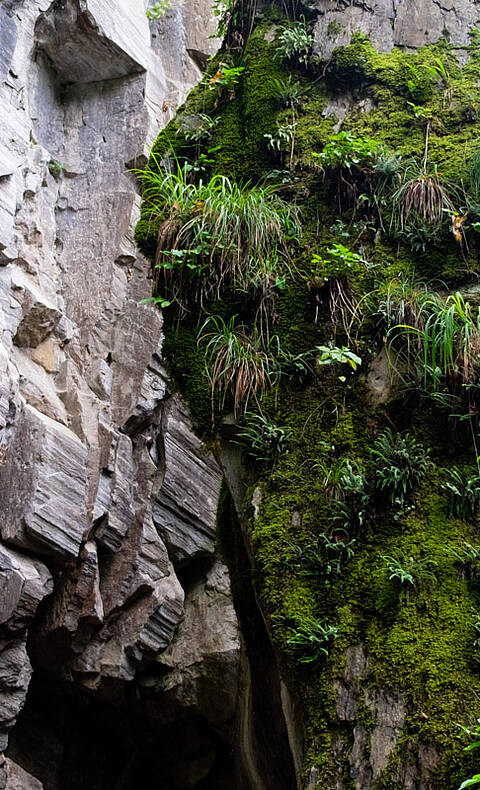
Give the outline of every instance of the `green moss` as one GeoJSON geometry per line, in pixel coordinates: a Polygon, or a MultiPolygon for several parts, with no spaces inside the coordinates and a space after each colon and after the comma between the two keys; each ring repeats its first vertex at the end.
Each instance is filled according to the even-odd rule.
{"type": "Polygon", "coordinates": [[[276,131],[276,120],[279,108],[278,103],[278,94],[273,80],[283,78],[286,74],[279,61],[275,59],[275,45],[265,39],[272,27],[268,23],[255,29],[247,42],[244,58],[245,67],[243,101],[244,124],[245,134],[244,146],[246,167],[246,173],[249,177],[258,178],[271,169],[271,156],[264,135],[276,131]]]}
{"type": "Polygon", "coordinates": [[[185,325],[175,326],[169,326],[167,321],[165,328],[165,338],[162,350],[168,365],[169,371],[173,379],[178,385],[188,404],[194,425],[198,432],[203,435],[210,431],[212,418],[211,399],[211,390],[205,372],[205,358],[197,343],[197,327],[185,325]]]}
{"type": "MultiPolygon", "coordinates": [[[[273,469],[252,470],[252,486],[247,493],[244,524],[253,554],[253,584],[283,671],[305,714],[305,769],[317,764],[321,772],[318,787],[333,788],[341,775],[348,790],[352,785],[347,757],[354,741],[350,723],[338,719],[336,689],[345,672],[350,650],[361,644],[369,662],[359,683],[357,720],[369,733],[375,725],[370,701],[373,688],[404,701],[406,720],[386,769],[371,788],[401,789],[397,768],[422,747],[435,747],[441,756],[430,785],[437,790],[453,790],[468,773],[468,762],[456,739],[456,722],[467,723],[475,719],[480,691],[480,674],[473,656],[474,624],[480,610],[480,592],[473,582],[462,580],[444,547],[478,541],[473,523],[447,517],[440,470],[454,463],[472,464],[474,455],[465,426],[453,438],[448,414],[414,394],[396,393],[377,410],[371,402],[362,377],[378,346],[373,319],[363,325],[356,346],[364,361],[357,375],[333,368],[309,377],[306,383],[285,382],[267,396],[261,406],[264,415],[291,430],[290,448],[273,469]],[[303,572],[292,562],[292,555],[331,527],[331,503],[327,496],[320,466],[355,457],[372,473],[368,448],[379,431],[388,426],[409,431],[431,448],[436,465],[422,486],[411,495],[403,512],[379,502],[356,540],[354,556],[344,563],[341,575],[327,588],[320,577],[303,572]],[[327,657],[311,665],[300,663],[298,650],[288,642],[292,628],[306,627],[317,619],[337,625],[340,632],[327,657]],[[406,598],[388,578],[384,555],[402,555],[433,562],[437,583],[423,583],[406,598]],[[255,486],[262,494],[256,520],[248,505],[255,486]]],[[[414,53],[397,50],[387,54],[377,53],[366,37],[356,35],[349,46],[336,50],[324,81],[308,82],[303,74],[294,76],[305,83],[305,93],[297,110],[295,144],[297,165],[284,192],[300,205],[304,232],[286,288],[277,295],[275,331],[284,349],[296,354],[330,341],[340,345],[347,342],[343,329],[332,325],[326,294],[311,294],[307,288],[313,253],[322,254],[336,241],[361,251],[370,266],[359,266],[346,274],[352,292],[364,305],[368,293],[398,276],[456,284],[477,268],[475,240],[469,255],[460,249],[447,229],[425,253],[417,253],[390,236],[387,210],[382,231],[368,212],[347,204],[341,217],[345,236],[340,234],[336,176],[313,169],[312,151],[320,151],[338,120],[328,114],[343,86],[354,87],[358,97],[343,120],[343,129],[378,140],[388,151],[421,162],[425,148],[425,122],[414,117],[411,101],[430,113],[429,165],[437,165],[446,184],[465,179],[468,160],[477,147],[478,51],[472,46],[470,63],[462,70],[446,41],[414,53]],[[434,63],[439,57],[448,69],[448,85],[437,87],[422,66],[434,63]],[[408,87],[412,72],[414,66],[416,86],[408,87]]],[[[213,171],[258,180],[277,167],[263,137],[286,119],[273,80],[285,77],[284,66],[274,59],[271,18],[256,26],[245,47],[243,80],[233,100],[216,107],[213,92],[195,91],[170,127],[159,138],[154,148],[162,157],[173,143],[176,154],[193,156],[181,131],[181,118],[194,111],[218,113],[213,171]]],[[[167,319],[164,351],[172,374],[186,398],[199,434],[211,432],[211,398],[202,355],[196,340],[200,316],[190,316],[186,324],[167,319]]],[[[241,561],[240,535],[224,491],[220,505],[221,540],[233,571],[237,598],[254,606],[250,572],[241,561]]],[[[145,206],[135,235],[144,253],[153,257],[159,220],[145,206]]],[[[209,308],[226,316],[237,312],[242,320],[251,321],[251,310],[236,296],[209,308]]],[[[359,188],[368,189],[368,180],[359,175],[359,188]]]]}

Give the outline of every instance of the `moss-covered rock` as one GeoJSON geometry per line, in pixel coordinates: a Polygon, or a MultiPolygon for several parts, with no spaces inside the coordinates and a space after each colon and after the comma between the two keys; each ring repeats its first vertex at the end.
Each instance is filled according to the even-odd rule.
{"type": "MultiPolygon", "coordinates": [[[[360,372],[334,366],[311,372],[302,380],[284,380],[262,401],[263,416],[289,429],[290,446],[272,470],[258,463],[251,468],[242,521],[252,554],[255,592],[283,671],[304,712],[305,772],[319,789],[424,787],[428,790],[455,790],[470,768],[458,741],[458,723],[471,724],[479,714],[480,674],[475,645],[480,593],[478,582],[464,579],[447,549],[478,541],[476,523],[448,516],[443,469],[452,463],[473,464],[476,450],[460,423],[453,432],[449,412],[411,392],[398,392],[379,407],[373,403],[360,372]],[[333,502],[327,479],[330,471],[347,459],[360,462],[373,491],[376,471],[368,448],[385,427],[409,432],[431,450],[433,465],[424,481],[399,505],[375,494],[363,522],[348,535],[354,546],[334,573],[309,564],[308,551],[324,532],[339,540],[342,532],[332,520],[333,502]],[[337,636],[310,662],[292,637],[297,632],[313,633],[319,623],[337,628],[337,636]],[[413,559],[419,576],[407,591],[391,579],[386,557],[413,559]],[[256,514],[250,505],[255,490],[256,514]]],[[[454,50],[445,41],[413,53],[396,49],[388,54],[378,54],[365,36],[355,36],[350,45],[336,50],[322,80],[299,69],[294,76],[305,88],[296,107],[294,154],[291,172],[274,176],[284,180],[283,194],[300,206],[304,235],[295,250],[291,276],[275,300],[275,331],[283,350],[296,355],[332,341],[337,346],[354,344],[365,370],[384,342],[374,312],[392,278],[442,282],[442,287],[456,287],[478,269],[476,235],[470,229],[460,245],[450,231],[449,219],[417,249],[404,235],[394,233],[390,197],[381,208],[381,220],[375,205],[374,175],[368,168],[318,169],[313,158],[333,133],[342,106],[342,128],[355,135],[373,138],[392,156],[416,159],[420,172],[426,152],[430,172],[437,172],[452,196],[452,210],[465,211],[469,160],[477,149],[478,53],[473,44],[469,63],[461,69],[454,50]],[[340,279],[367,320],[350,326],[332,306],[329,279],[340,279]],[[342,244],[360,253],[363,263],[334,272],[311,261],[314,254],[325,257],[333,244],[342,244]]],[[[287,65],[276,57],[275,16],[260,20],[249,37],[241,63],[246,68],[234,96],[216,106],[205,86],[198,88],[154,148],[163,157],[171,145],[179,158],[198,156],[181,135],[182,117],[207,100],[220,119],[211,142],[212,171],[258,181],[279,167],[264,137],[292,117],[278,99],[278,81],[289,75],[287,65]]],[[[183,324],[168,320],[164,350],[172,374],[187,399],[198,431],[208,434],[212,429],[210,391],[196,334],[202,313],[183,324]]],[[[136,234],[144,253],[153,257],[160,218],[145,202],[136,234]]],[[[225,295],[217,312],[239,314],[247,323],[252,317],[237,296],[225,295]]]]}

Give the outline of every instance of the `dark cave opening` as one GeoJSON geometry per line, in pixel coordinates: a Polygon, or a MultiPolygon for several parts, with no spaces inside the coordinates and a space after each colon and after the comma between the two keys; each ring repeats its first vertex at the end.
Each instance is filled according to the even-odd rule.
{"type": "Polygon", "coordinates": [[[166,723],[158,724],[161,699],[137,700],[133,684],[128,689],[131,703],[115,704],[69,684],[62,684],[41,671],[34,671],[25,706],[10,737],[8,756],[41,781],[45,790],[217,790],[235,787],[233,754],[231,748],[199,717],[178,710],[178,717],[166,723]]]}

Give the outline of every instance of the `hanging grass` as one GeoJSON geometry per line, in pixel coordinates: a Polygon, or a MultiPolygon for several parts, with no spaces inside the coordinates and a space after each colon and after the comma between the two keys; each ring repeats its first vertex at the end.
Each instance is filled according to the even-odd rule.
{"type": "Polygon", "coordinates": [[[251,332],[243,325],[236,326],[236,316],[231,317],[227,322],[221,316],[210,316],[203,325],[199,334],[199,343],[206,342],[205,350],[208,376],[211,384],[212,404],[212,420],[214,413],[214,393],[220,393],[220,408],[224,407],[226,398],[229,393],[233,395],[235,419],[245,412],[251,399],[258,405],[264,393],[273,386],[278,376],[278,367],[273,356],[268,349],[264,350],[261,336],[255,330],[251,332]]]}
{"type": "Polygon", "coordinates": [[[404,355],[404,359],[410,373],[420,381],[426,390],[439,391],[446,388],[454,394],[466,395],[470,402],[480,370],[480,307],[474,307],[458,292],[444,298],[439,295],[420,291],[418,301],[411,314],[416,318],[412,324],[398,324],[389,331],[390,343],[402,336],[418,341],[413,343],[407,342],[404,355]]]}
{"type": "Polygon", "coordinates": [[[470,188],[473,197],[477,203],[480,199],[480,146],[473,154],[468,163],[467,182],[470,188]]]}
{"type": "Polygon", "coordinates": [[[448,217],[455,213],[454,205],[446,185],[443,184],[436,169],[429,173],[420,169],[415,162],[408,165],[404,173],[403,182],[393,195],[391,227],[396,232],[403,232],[414,226],[438,226],[448,217]]]}
{"type": "Polygon", "coordinates": [[[264,295],[263,302],[268,302],[265,293],[276,283],[289,274],[289,244],[299,238],[301,228],[297,209],[281,199],[275,185],[253,185],[249,182],[242,184],[222,175],[215,175],[207,181],[199,180],[197,184],[190,183],[187,171],[178,164],[174,172],[167,172],[153,155],[149,167],[140,173],[143,185],[143,196],[148,205],[152,219],[160,220],[155,264],[158,272],[157,285],[171,301],[186,306],[190,302],[203,304],[209,299],[219,297],[226,287],[244,291],[254,286],[264,295]]]}

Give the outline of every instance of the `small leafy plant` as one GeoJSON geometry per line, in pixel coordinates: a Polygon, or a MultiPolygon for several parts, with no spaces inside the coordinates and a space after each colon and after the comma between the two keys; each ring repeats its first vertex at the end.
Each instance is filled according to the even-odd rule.
{"type": "Polygon", "coordinates": [[[311,663],[316,661],[322,657],[328,657],[331,644],[338,636],[338,628],[323,621],[313,621],[311,625],[290,629],[290,635],[287,639],[287,644],[300,648],[303,654],[299,661],[302,663],[311,663]]]}
{"type": "Polygon", "coordinates": [[[346,531],[335,528],[329,533],[321,533],[316,540],[310,541],[303,545],[295,544],[289,544],[288,564],[296,567],[302,576],[315,576],[321,579],[323,585],[329,590],[336,578],[340,577],[343,564],[351,558],[354,554],[355,539],[349,540],[346,531]]]}
{"type": "Polygon", "coordinates": [[[300,103],[302,97],[305,92],[305,88],[299,80],[294,80],[292,76],[290,75],[285,78],[276,78],[272,79],[272,86],[280,104],[287,107],[294,108],[300,103]]]}
{"type": "Polygon", "coordinates": [[[295,131],[295,124],[291,123],[287,123],[277,127],[277,130],[272,134],[263,134],[266,140],[269,148],[277,152],[290,150],[295,131]]]}
{"type": "Polygon", "coordinates": [[[207,79],[207,83],[210,89],[223,88],[232,91],[239,82],[242,75],[246,67],[234,67],[224,63],[220,63],[216,73],[211,77],[207,79]]]}
{"type": "Polygon", "coordinates": [[[454,559],[461,572],[462,578],[475,579],[480,575],[480,548],[473,545],[466,541],[464,541],[462,546],[458,548],[449,547],[445,547],[445,552],[454,559]]]}
{"type": "Polygon", "coordinates": [[[304,15],[300,20],[293,22],[287,26],[282,27],[278,39],[275,56],[278,59],[297,61],[299,64],[308,65],[311,50],[314,42],[314,36],[309,32],[304,15]]]}
{"type": "Polygon", "coordinates": [[[380,152],[380,145],[375,139],[366,137],[355,137],[351,132],[345,131],[341,131],[331,137],[324,147],[321,153],[311,153],[322,169],[330,169],[343,168],[349,170],[353,168],[369,168],[373,167],[380,152]]]}
{"type": "Polygon", "coordinates": [[[217,26],[215,31],[209,38],[215,38],[217,37],[223,39],[227,33],[231,22],[235,23],[237,17],[237,13],[235,9],[235,0],[214,0],[212,7],[213,14],[217,19],[217,26]]]}
{"type": "Polygon", "coordinates": [[[192,122],[183,131],[186,140],[196,142],[204,141],[210,139],[219,121],[219,117],[213,118],[207,114],[199,113],[193,117],[192,122]]]}
{"type": "Polygon", "coordinates": [[[317,365],[322,366],[336,364],[346,364],[355,372],[362,363],[362,359],[356,354],[346,347],[339,348],[332,345],[330,346],[318,346],[317,349],[320,353],[319,357],[317,357],[317,365]]]}
{"type": "MultiPolygon", "coordinates": [[[[470,737],[474,739],[473,743],[464,748],[464,751],[469,752],[480,747],[480,719],[477,719],[477,723],[473,730],[463,726],[459,725],[463,731],[470,737]]],[[[464,790],[467,788],[480,783],[480,773],[478,773],[463,782],[457,790],[464,790]]]]}
{"type": "Polygon", "coordinates": [[[66,172],[66,166],[56,160],[53,159],[48,162],[48,169],[53,178],[58,181],[61,176],[66,172]]]}
{"type": "Polygon", "coordinates": [[[421,583],[436,582],[437,578],[433,569],[437,564],[432,560],[419,559],[401,554],[398,558],[390,555],[383,555],[382,558],[385,561],[389,580],[398,586],[400,593],[400,597],[405,596],[408,602],[409,596],[409,591],[418,587],[421,583]]]}
{"type": "Polygon", "coordinates": [[[441,487],[447,492],[449,497],[449,514],[451,515],[470,518],[476,515],[480,504],[480,475],[467,476],[456,467],[447,470],[447,480],[441,487]]]}
{"type": "Polygon", "coordinates": [[[371,450],[372,457],[377,466],[376,473],[376,487],[378,491],[386,494],[392,504],[403,504],[407,495],[424,476],[432,465],[428,451],[408,433],[403,436],[399,434],[395,435],[388,429],[377,438],[371,450]]]}
{"type": "Polygon", "coordinates": [[[354,531],[359,532],[363,526],[368,515],[371,501],[371,491],[364,470],[358,461],[347,459],[343,465],[339,478],[338,495],[332,504],[332,511],[329,519],[336,528],[341,528],[350,534],[354,531]]]}
{"type": "Polygon", "coordinates": [[[180,4],[181,0],[161,0],[155,3],[151,8],[147,9],[146,14],[147,18],[151,21],[157,20],[163,17],[170,10],[176,6],[180,4]]]}
{"type": "Polygon", "coordinates": [[[325,278],[341,276],[348,273],[349,270],[356,270],[358,267],[365,268],[366,262],[360,254],[353,251],[343,244],[337,243],[328,248],[325,255],[314,254],[312,257],[312,264],[319,268],[325,278]]]}
{"type": "Polygon", "coordinates": [[[268,420],[262,415],[250,413],[246,415],[246,422],[244,428],[237,436],[247,448],[248,455],[258,461],[275,462],[279,455],[287,451],[289,441],[291,437],[291,430],[287,428],[278,426],[268,420]]]}

